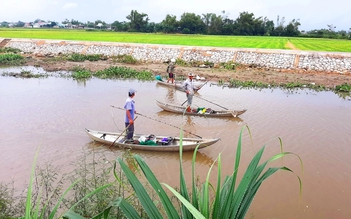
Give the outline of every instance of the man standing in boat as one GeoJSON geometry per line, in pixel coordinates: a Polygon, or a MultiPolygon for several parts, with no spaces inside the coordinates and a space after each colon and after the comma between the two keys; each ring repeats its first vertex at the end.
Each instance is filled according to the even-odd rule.
{"type": "Polygon", "coordinates": [[[171,59],[171,60],[167,68],[168,77],[169,77],[167,81],[168,84],[170,80],[173,85],[174,81],[174,71],[176,66],[175,65],[175,61],[176,61],[175,59],[171,59]]]}
{"type": "Polygon", "coordinates": [[[134,121],[136,112],[135,107],[135,102],[133,99],[135,95],[136,91],[133,89],[129,89],[128,96],[125,103],[124,108],[126,110],[125,121],[126,132],[127,132],[126,139],[125,143],[129,142],[128,143],[134,142],[133,138],[134,130],[134,121]]]}
{"type": "Polygon", "coordinates": [[[186,93],[187,101],[187,112],[191,112],[191,107],[192,101],[194,94],[200,89],[195,89],[193,81],[193,77],[194,77],[192,73],[189,73],[188,75],[188,79],[184,82],[183,87],[186,93]]]}

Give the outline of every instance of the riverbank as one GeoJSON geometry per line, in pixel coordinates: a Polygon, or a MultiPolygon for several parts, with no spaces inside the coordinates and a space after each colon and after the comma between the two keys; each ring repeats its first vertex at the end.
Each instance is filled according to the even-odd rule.
{"type": "MultiPolygon", "coordinates": [[[[349,73],[342,74],[338,73],[325,72],[301,70],[274,69],[241,65],[234,70],[229,70],[222,68],[208,68],[192,67],[176,66],[176,75],[185,77],[190,72],[206,79],[217,82],[220,80],[226,83],[229,79],[233,79],[241,81],[249,81],[265,83],[286,84],[291,83],[312,84],[325,86],[327,88],[333,88],[344,83],[351,84],[351,74],[349,73]]],[[[117,63],[112,58],[105,60],[77,62],[68,61],[53,57],[26,55],[26,60],[25,65],[30,66],[39,66],[48,71],[69,71],[78,66],[86,69],[92,72],[103,70],[112,66],[123,66],[140,71],[145,70],[153,72],[156,75],[161,75],[166,77],[166,63],[144,63],[140,62],[136,64],[117,63]]]]}
{"type": "Polygon", "coordinates": [[[39,66],[48,71],[65,70],[69,71],[78,66],[93,72],[115,66],[125,66],[137,70],[145,70],[150,71],[157,75],[167,76],[165,61],[176,57],[182,65],[178,64],[176,71],[177,76],[186,76],[189,72],[214,81],[228,82],[229,80],[248,81],[269,84],[319,85],[331,89],[343,84],[351,84],[351,53],[310,52],[293,50],[276,50],[225,48],[191,47],[164,45],[155,45],[110,43],[98,42],[76,41],[35,40],[29,39],[0,39],[3,47],[8,47],[19,49],[26,58],[26,65],[39,66]],[[101,55],[107,59],[97,61],[71,62],[61,56],[70,54],[101,55]],[[118,63],[114,57],[129,56],[136,60],[137,64],[118,63]],[[228,65],[237,65],[235,69],[229,70],[220,65],[224,63],[228,65]],[[206,65],[211,64],[212,68],[202,68],[206,65]],[[199,67],[184,67],[190,65],[199,67]]]}

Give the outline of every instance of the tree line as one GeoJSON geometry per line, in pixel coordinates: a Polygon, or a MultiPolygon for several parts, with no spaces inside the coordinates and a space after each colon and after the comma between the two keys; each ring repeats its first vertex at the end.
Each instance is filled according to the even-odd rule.
{"type": "MultiPolygon", "coordinates": [[[[307,32],[298,30],[301,24],[299,19],[294,19],[288,22],[285,21],[285,17],[277,16],[276,22],[265,17],[258,17],[257,19],[253,13],[245,12],[241,12],[235,20],[229,17],[225,10],[221,14],[209,13],[198,15],[194,13],[183,13],[178,21],[176,15],[167,14],[164,20],[159,23],[151,22],[148,15],[144,13],[140,13],[136,10],[132,10],[126,17],[127,21],[115,21],[110,24],[100,20],[93,22],[89,21],[85,23],[73,19],[71,20],[65,19],[62,23],[88,28],[95,28],[103,30],[108,30],[120,32],[135,32],[154,33],[158,32],[167,33],[197,34],[214,35],[229,35],[252,36],[277,36],[300,37],[334,38],[339,39],[351,39],[351,27],[348,31],[335,31],[335,26],[331,24],[327,25],[328,28],[324,29],[307,31],[307,32]]],[[[55,25],[54,21],[45,27],[51,27],[55,25]]],[[[19,21],[17,25],[24,25],[24,23],[19,21]]]]}

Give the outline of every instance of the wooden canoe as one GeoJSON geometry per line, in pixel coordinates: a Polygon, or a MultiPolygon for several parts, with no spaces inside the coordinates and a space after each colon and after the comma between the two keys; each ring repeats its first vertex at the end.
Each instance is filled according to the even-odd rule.
{"type": "Polygon", "coordinates": [[[191,112],[187,112],[186,110],[186,106],[180,106],[167,103],[159,102],[161,101],[156,100],[157,105],[164,110],[170,112],[181,114],[198,116],[211,117],[237,117],[247,111],[246,109],[240,110],[217,110],[203,113],[191,112]]]}
{"type": "MultiPolygon", "coordinates": [[[[157,145],[145,145],[139,144],[138,140],[142,135],[136,133],[133,138],[135,142],[133,143],[126,143],[120,142],[125,137],[120,133],[116,133],[101,131],[97,131],[86,129],[88,136],[93,140],[97,142],[109,145],[113,144],[113,145],[121,148],[130,149],[140,150],[155,151],[179,151],[180,147],[180,137],[159,136],[155,136],[155,138],[157,145]],[[169,144],[163,145],[161,143],[164,138],[170,138],[173,140],[169,144]]],[[[207,147],[215,143],[221,139],[219,138],[208,139],[194,138],[182,138],[183,151],[191,151],[195,149],[199,144],[199,149],[202,148],[207,147]]]]}
{"type": "MultiPolygon", "coordinates": [[[[157,84],[164,86],[165,86],[176,89],[177,90],[183,91],[184,93],[183,83],[176,82],[174,83],[168,83],[164,81],[157,80],[157,84]]],[[[197,89],[202,85],[194,84],[194,88],[197,89]]]]}

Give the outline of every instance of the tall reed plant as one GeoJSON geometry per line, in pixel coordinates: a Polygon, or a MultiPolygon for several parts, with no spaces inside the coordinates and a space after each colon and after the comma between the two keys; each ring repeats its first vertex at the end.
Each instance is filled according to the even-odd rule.
{"type": "MultiPolygon", "coordinates": [[[[23,217],[19,217],[22,219],[47,219],[62,218],[63,213],[58,211],[61,205],[64,201],[66,196],[72,188],[76,186],[76,184],[82,179],[78,179],[71,184],[63,193],[59,198],[54,197],[58,194],[53,190],[51,194],[45,194],[45,199],[43,199],[43,193],[41,188],[38,193],[39,194],[34,194],[33,190],[34,182],[36,174],[35,175],[36,162],[39,148],[37,152],[36,152],[32,167],[31,172],[29,183],[27,190],[27,193],[25,207],[25,213],[23,217]],[[56,204],[52,204],[53,200],[51,199],[55,199],[56,204]],[[33,198],[34,195],[37,198],[33,198]],[[35,202],[32,201],[35,200],[35,202]]],[[[100,193],[105,189],[113,184],[105,184],[95,188],[79,200],[77,200],[69,210],[65,214],[69,215],[72,210],[73,209],[82,202],[92,196],[100,193]]],[[[78,218],[85,218],[83,217],[75,217],[78,218]]],[[[65,218],[70,218],[69,216],[65,218]]]]}

